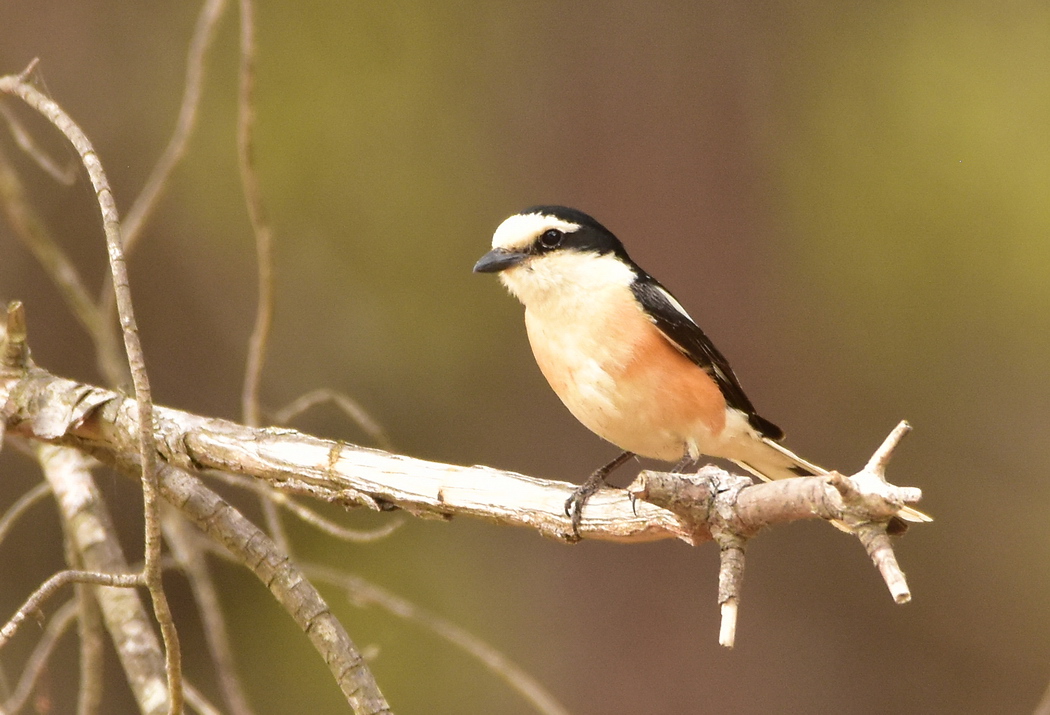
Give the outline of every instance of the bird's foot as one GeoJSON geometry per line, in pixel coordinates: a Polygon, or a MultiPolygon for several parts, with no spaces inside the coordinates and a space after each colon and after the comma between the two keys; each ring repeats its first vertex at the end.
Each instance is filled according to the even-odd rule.
{"type": "Polygon", "coordinates": [[[606,484],[605,479],[610,473],[635,455],[630,452],[622,452],[616,459],[593,472],[582,485],[576,488],[566,501],[564,507],[565,514],[570,518],[571,528],[565,539],[571,543],[576,543],[582,539],[579,531],[582,520],[582,513],[584,505],[597,490],[606,484]]]}
{"type": "Polygon", "coordinates": [[[686,454],[675,466],[671,471],[671,473],[678,474],[683,474],[696,468],[697,460],[686,454]]]}
{"type": "Polygon", "coordinates": [[[583,507],[590,498],[604,484],[604,480],[601,476],[595,481],[593,473],[585,483],[575,489],[565,503],[565,514],[570,518],[571,528],[565,539],[571,543],[577,543],[582,539],[579,531],[582,520],[583,507]]]}

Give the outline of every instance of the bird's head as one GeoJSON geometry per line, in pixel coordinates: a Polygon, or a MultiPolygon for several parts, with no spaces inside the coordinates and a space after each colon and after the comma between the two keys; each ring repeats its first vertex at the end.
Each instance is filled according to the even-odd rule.
{"type": "Polygon", "coordinates": [[[477,273],[498,273],[505,286],[528,307],[533,301],[549,298],[553,293],[586,291],[614,286],[627,286],[637,277],[637,269],[615,235],[590,216],[578,210],[560,206],[536,206],[509,217],[500,224],[493,235],[492,249],[476,263],[473,270],[477,273]]]}

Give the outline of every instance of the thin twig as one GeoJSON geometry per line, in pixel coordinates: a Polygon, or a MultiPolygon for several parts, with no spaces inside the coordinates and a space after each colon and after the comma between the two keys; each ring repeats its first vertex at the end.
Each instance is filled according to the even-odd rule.
{"type": "Polygon", "coordinates": [[[259,480],[225,472],[213,471],[209,475],[231,485],[253,491],[259,495],[272,500],[278,505],[287,509],[303,521],[330,536],[351,543],[368,543],[380,540],[390,535],[404,523],[402,519],[395,519],[384,525],[371,530],[352,529],[341,525],[325,517],[282,492],[276,490],[259,480]]]}
{"type": "MultiPolygon", "coordinates": [[[[44,444],[37,446],[36,455],[46,478],[53,488],[67,544],[67,563],[92,571],[108,573],[135,573],[123,552],[104,499],[89,470],[93,460],[78,451],[44,444]]],[[[92,588],[88,600],[97,604],[110,639],[119,658],[127,682],[143,715],[159,715],[168,711],[164,655],[142,599],[136,590],[92,588]]],[[[81,622],[82,633],[91,628],[89,635],[95,637],[97,630],[94,608],[81,622]]],[[[101,678],[101,663],[97,653],[88,653],[89,657],[96,658],[94,668],[85,671],[94,682],[101,678]]],[[[94,702],[82,690],[79,707],[90,708],[94,702]]],[[[136,438],[130,435],[129,450],[134,456],[136,438]]],[[[86,687],[97,688],[101,683],[85,681],[86,687]]],[[[82,668],[91,668],[86,662],[82,668]]]]}
{"type": "Polygon", "coordinates": [[[720,547],[720,561],[718,599],[720,608],[721,622],[719,634],[719,644],[727,648],[734,648],[737,620],[744,570],[746,539],[735,534],[724,532],[717,537],[720,547]]]}
{"type": "MultiPolygon", "coordinates": [[[[77,715],[98,715],[102,709],[105,648],[105,642],[103,632],[103,620],[99,604],[95,597],[93,589],[82,584],[77,584],[75,588],[78,616],[77,620],[80,652],[79,668],[80,676],[78,692],[77,715]]],[[[80,553],[73,539],[67,538],[67,549],[78,557],[80,553]]],[[[66,559],[72,563],[76,562],[71,559],[66,559]]]]}
{"type": "Polygon", "coordinates": [[[126,215],[123,234],[126,253],[130,253],[138,242],[143,229],[167,186],[170,175],[185,155],[189,140],[195,128],[203,89],[207,55],[215,36],[217,27],[226,7],[226,0],[206,0],[200,10],[188,51],[182,101],[174,130],[164,151],[126,215]]]}
{"type": "Polygon", "coordinates": [[[911,593],[902,571],[897,561],[890,538],[887,533],[885,525],[881,524],[868,522],[856,526],[854,530],[885,582],[896,604],[907,604],[911,599],[911,593]]]}
{"type": "Polygon", "coordinates": [[[72,185],[76,179],[77,171],[75,162],[71,162],[64,168],[59,168],[58,163],[48,156],[44,150],[38,146],[31,136],[7,105],[0,103],[0,113],[9,126],[10,132],[17,146],[28,156],[46,173],[59,183],[66,186],[72,185]]]}
{"type": "Polygon", "coordinates": [[[254,118],[255,40],[254,6],[251,0],[240,0],[240,20],[241,24],[237,138],[239,167],[246,205],[256,244],[258,300],[255,322],[250,339],[242,398],[242,416],[246,424],[258,427],[260,420],[258,394],[273,315],[273,252],[271,228],[267,219],[254,163],[254,118]]]}
{"type": "Polygon", "coordinates": [[[84,583],[122,588],[134,588],[146,585],[142,574],[110,574],[77,570],[65,570],[55,574],[37,588],[12,617],[0,630],[0,649],[7,644],[27,618],[38,612],[45,602],[62,588],[73,583],[84,583]]]}
{"type": "Polygon", "coordinates": [[[13,715],[23,708],[54,649],[60,639],[67,631],[77,616],[77,604],[75,599],[71,599],[61,606],[51,618],[43,634],[26,663],[24,670],[13,693],[0,707],[0,712],[13,715]]]}
{"type": "Polygon", "coordinates": [[[169,507],[164,513],[162,525],[173,556],[189,582],[203,626],[204,637],[215,668],[217,679],[227,707],[232,715],[252,715],[252,710],[244,693],[233,655],[225,619],[219,597],[198,538],[182,518],[169,507]]]}
{"type": "Polygon", "coordinates": [[[884,479],[886,467],[893,453],[902,440],[912,429],[907,421],[902,420],[884,440],[868,461],[863,471],[874,473],[884,479]]]}
{"type": "Polygon", "coordinates": [[[186,703],[194,710],[201,715],[222,715],[222,711],[209,701],[203,693],[191,683],[187,681],[184,683],[186,703]]]}
{"type": "MultiPolygon", "coordinates": [[[[258,302],[253,329],[249,339],[242,395],[242,417],[246,424],[258,426],[260,422],[259,392],[273,317],[273,303],[274,297],[272,232],[266,215],[254,162],[254,117],[255,35],[254,6],[251,0],[240,0],[240,53],[237,132],[238,162],[247,211],[255,239],[257,267],[258,302]]],[[[267,529],[283,551],[291,553],[291,546],[277,509],[271,500],[262,497],[260,503],[267,529]]]]}
{"type": "Polygon", "coordinates": [[[139,453],[144,506],[144,542],[145,560],[144,575],[164,641],[171,712],[176,715],[182,712],[181,659],[177,633],[161,578],[161,540],[151,393],[132,303],[130,287],[120,231],[119,216],[113,194],[100,160],[88,137],[60,106],[17,77],[0,77],[0,91],[16,95],[50,121],[73,145],[86,169],[95,191],[102,218],[118,312],[135,393],[137,409],[139,453]]]}
{"type": "Polygon", "coordinates": [[[12,526],[30,508],[52,492],[50,485],[42,481],[20,497],[0,518],[0,543],[3,542],[12,526]]]}
{"type": "Polygon", "coordinates": [[[473,657],[526,699],[537,711],[546,715],[568,715],[568,710],[534,678],[514,663],[505,655],[484,641],[454,623],[420,608],[411,602],[359,577],[320,565],[304,565],[304,572],[314,580],[330,584],[344,590],[351,602],[360,607],[375,605],[404,620],[415,623],[434,633],[473,657]]]}
{"type": "Polygon", "coordinates": [[[117,387],[127,379],[114,321],[106,320],[103,313],[97,308],[85,286],[74,263],[46,228],[44,222],[26,198],[21,179],[0,148],[0,207],[18,238],[33,255],[56,287],[66,305],[94,342],[96,349],[96,360],[101,374],[110,386],[117,387]]]}
{"type": "Polygon", "coordinates": [[[325,402],[332,402],[373,440],[376,446],[389,451],[392,449],[392,442],[383,427],[357,402],[344,393],[327,388],[319,388],[304,394],[284,407],[274,412],[273,417],[276,424],[287,424],[293,419],[312,407],[325,402]]]}
{"type": "MultiPolygon", "coordinates": [[[[214,541],[221,544],[258,577],[304,632],[324,659],[356,715],[386,715],[390,709],[364,659],[327,604],[294,561],[268,536],[196,478],[187,473],[166,465],[161,467],[161,483],[165,498],[214,541]]],[[[132,467],[129,463],[123,462],[117,466],[126,471],[132,467]]]]}

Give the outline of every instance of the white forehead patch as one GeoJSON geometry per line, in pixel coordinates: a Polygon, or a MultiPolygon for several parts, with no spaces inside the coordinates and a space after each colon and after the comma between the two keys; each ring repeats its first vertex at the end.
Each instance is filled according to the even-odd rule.
{"type": "Polygon", "coordinates": [[[513,215],[502,222],[493,235],[492,248],[520,249],[529,245],[540,235],[550,229],[557,229],[569,233],[579,229],[581,225],[559,219],[553,216],[535,213],[513,215]]]}

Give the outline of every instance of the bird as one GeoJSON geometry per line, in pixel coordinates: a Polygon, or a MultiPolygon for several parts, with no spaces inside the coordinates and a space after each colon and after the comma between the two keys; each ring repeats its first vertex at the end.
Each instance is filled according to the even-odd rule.
{"type": "MultiPolygon", "coordinates": [[[[622,242],[600,222],[580,210],[558,205],[535,205],[509,217],[494,230],[491,249],[474,264],[474,273],[495,273],[508,291],[524,305],[527,336],[540,371],[570,413],[593,433],[623,450],[617,458],[593,472],[564,504],[572,528],[569,540],[578,541],[584,505],[611,472],[635,456],[677,463],[680,470],[703,455],[730,460],[764,481],[830,473],[779,444],[785,435],[778,425],[759,415],[724,356],[668,290],[630,258],[622,242]]],[[[927,515],[905,506],[897,515],[906,521],[930,521],[927,515]]]]}

